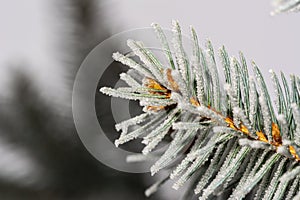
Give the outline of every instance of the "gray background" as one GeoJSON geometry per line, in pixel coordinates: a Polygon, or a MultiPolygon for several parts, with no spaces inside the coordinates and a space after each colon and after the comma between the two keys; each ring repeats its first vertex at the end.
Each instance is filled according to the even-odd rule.
{"type": "MultiPolygon", "coordinates": [[[[209,37],[216,48],[224,43],[231,55],[237,55],[239,50],[243,51],[248,60],[253,59],[262,69],[263,73],[267,75],[270,68],[287,73],[299,74],[299,58],[300,42],[299,38],[300,30],[298,25],[300,18],[300,14],[283,14],[271,17],[269,13],[273,10],[270,0],[259,0],[245,1],[237,0],[217,1],[197,0],[183,1],[177,0],[167,1],[153,0],[149,1],[133,0],[112,0],[99,2],[99,7],[104,8],[102,15],[105,20],[104,24],[112,34],[129,29],[148,26],[153,22],[157,22],[166,28],[170,28],[171,20],[178,19],[187,34],[189,25],[194,25],[202,41],[209,37]]],[[[55,59],[58,53],[54,47],[56,38],[63,34],[62,24],[64,19],[53,10],[53,1],[41,1],[37,0],[23,1],[12,0],[3,2],[0,8],[0,25],[1,29],[0,40],[0,69],[2,82],[9,78],[5,76],[7,69],[7,64],[13,64],[17,62],[29,62],[33,64],[28,69],[29,73],[36,74],[36,78],[41,81],[43,86],[47,87],[47,93],[54,90],[61,89],[62,73],[59,64],[60,60],[55,59]],[[12,59],[16,54],[22,59],[16,60],[12,59]],[[45,79],[58,81],[47,82],[45,79]],[[43,63],[43,67],[37,64],[43,63]]]]}

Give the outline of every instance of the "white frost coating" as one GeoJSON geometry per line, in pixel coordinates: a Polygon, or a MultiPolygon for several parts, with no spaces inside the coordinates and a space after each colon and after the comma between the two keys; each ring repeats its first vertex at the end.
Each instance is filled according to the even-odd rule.
{"type": "Polygon", "coordinates": [[[199,113],[196,107],[190,104],[188,104],[182,100],[178,102],[178,107],[181,109],[193,114],[199,115],[199,113]]]}
{"type": "MultiPolygon", "coordinates": [[[[215,176],[215,180],[219,174],[224,172],[230,167],[231,163],[232,162],[236,161],[236,150],[238,149],[236,144],[238,144],[235,141],[234,143],[228,154],[227,154],[225,162],[223,162],[221,167],[218,171],[218,173],[216,177],[215,176]]],[[[235,174],[235,172],[232,173],[224,175],[225,179],[221,178],[224,180],[220,181],[224,184],[223,185],[221,184],[217,187],[218,189],[220,185],[221,187],[221,190],[223,190],[222,188],[226,188],[228,183],[231,181],[235,174]]],[[[217,190],[213,190],[215,195],[218,191],[217,190]]],[[[210,187],[210,186],[211,185],[207,186],[210,187]]]]}
{"type": "Polygon", "coordinates": [[[200,137],[198,139],[195,143],[191,150],[178,166],[177,166],[175,170],[171,173],[170,178],[173,179],[180,175],[183,171],[187,169],[190,163],[191,162],[192,162],[197,158],[201,158],[204,156],[205,156],[211,152],[214,148],[216,144],[217,143],[223,140],[225,138],[219,137],[216,135],[218,134],[214,134],[210,139],[210,140],[206,145],[201,148],[198,148],[203,144],[204,140],[200,137]]]}
{"type": "Polygon", "coordinates": [[[159,25],[160,24],[154,23],[151,24],[151,25],[155,31],[157,35],[157,36],[161,43],[163,48],[163,51],[170,64],[171,67],[173,67],[174,63],[172,56],[172,54],[166,37],[163,31],[159,25]]]}
{"type": "Polygon", "coordinates": [[[282,145],[282,146],[277,147],[277,153],[281,154],[288,158],[293,158],[293,157],[290,152],[289,149],[289,147],[287,146],[282,145]]]}
{"type": "Polygon", "coordinates": [[[258,184],[257,187],[257,192],[256,190],[255,197],[254,196],[253,200],[261,200],[263,197],[263,193],[265,193],[265,191],[267,188],[269,179],[268,176],[270,174],[266,174],[258,184]]]}
{"type": "Polygon", "coordinates": [[[220,133],[224,135],[229,134],[232,136],[236,136],[240,137],[242,134],[238,131],[236,131],[230,128],[223,126],[214,126],[216,127],[212,127],[214,128],[212,129],[214,133],[220,133]]]}
{"type": "Polygon", "coordinates": [[[180,101],[182,98],[180,94],[176,92],[172,92],[171,95],[170,99],[174,100],[176,102],[180,101]]]}
{"type": "MultiPolygon", "coordinates": [[[[250,150],[250,148],[246,147],[242,147],[239,152],[227,167],[225,164],[225,162],[222,166],[214,180],[211,182],[207,188],[203,190],[203,194],[201,198],[201,199],[205,200],[206,199],[214,192],[216,188],[224,183],[224,181],[229,181],[226,179],[234,177],[232,175],[236,173],[238,169],[244,158],[250,150]]],[[[229,160],[228,156],[226,160],[229,160]]]]}
{"type": "Polygon", "coordinates": [[[298,166],[296,167],[290,171],[287,172],[280,177],[280,181],[283,182],[287,182],[293,179],[298,175],[299,175],[300,171],[300,166],[298,166]]]}
{"type": "Polygon", "coordinates": [[[273,141],[272,133],[271,131],[272,123],[270,111],[268,105],[267,100],[264,94],[259,97],[259,101],[261,106],[262,111],[261,113],[263,118],[264,130],[266,135],[269,142],[273,141]]]}
{"type": "Polygon", "coordinates": [[[298,188],[297,187],[297,186],[299,182],[299,177],[296,177],[293,182],[291,186],[290,185],[289,190],[286,196],[286,199],[292,199],[293,195],[294,197],[295,190],[296,192],[298,188]]]}
{"type": "Polygon", "coordinates": [[[277,189],[274,195],[273,199],[282,199],[285,193],[286,189],[288,185],[288,182],[279,182],[278,188],[279,188],[281,189],[277,189]]]}
{"type": "Polygon", "coordinates": [[[254,167],[252,167],[250,172],[247,177],[246,176],[242,183],[240,181],[237,187],[232,193],[230,197],[230,200],[232,200],[241,199],[238,194],[241,189],[247,184],[247,182],[251,181],[258,170],[261,166],[264,161],[266,156],[268,153],[267,149],[266,151],[265,149],[262,154],[259,157],[259,158],[255,164],[254,167]]]}
{"type": "Polygon", "coordinates": [[[169,99],[148,99],[146,100],[140,100],[139,103],[140,106],[167,106],[175,104],[176,102],[173,101],[169,99]]]}
{"type": "Polygon", "coordinates": [[[227,83],[225,83],[224,86],[223,86],[225,91],[229,91],[231,87],[231,85],[227,83]]]}
{"type": "Polygon", "coordinates": [[[269,73],[271,73],[271,79],[273,83],[274,93],[275,97],[275,101],[274,101],[277,108],[279,111],[280,105],[280,98],[283,98],[280,95],[278,88],[279,87],[280,87],[277,83],[276,79],[276,75],[274,71],[271,69],[270,68],[269,73]]]}
{"type": "Polygon", "coordinates": [[[134,79],[129,75],[126,73],[121,73],[120,75],[120,79],[126,82],[130,87],[134,88],[138,88],[142,87],[141,84],[140,84],[134,79]]]}
{"type": "Polygon", "coordinates": [[[146,144],[146,145],[142,151],[142,152],[144,155],[148,155],[162,140],[168,133],[169,131],[169,129],[166,129],[162,131],[161,130],[160,134],[157,135],[152,138],[143,140],[142,144],[143,143],[146,144]]]}
{"type": "Polygon", "coordinates": [[[187,155],[181,162],[179,165],[177,165],[176,169],[173,171],[172,172],[170,175],[170,179],[172,180],[179,176],[181,173],[187,169],[190,163],[190,159],[187,155]]]}
{"type": "Polygon", "coordinates": [[[103,87],[100,89],[100,93],[101,91],[102,93],[107,95],[110,96],[122,98],[134,100],[138,100],[140,98],[130,95],[132,94],[128,93],[130,94],[126,93],[125,94],[121,92],[116,89],[111,88],[107,87],[103,87]]]}
{"type": "Polygon", "coordinates": [[[219,125],[223,125],[225,126],[226,124],[224,120],[223,116],[222,116],[218,114],[212,110],[204,106],[199,106],[198,108],[197,106],[197,111],[198,111],[200,115],[207,117],[209,117],[217,121],[219,125]]]}
{"type": "MultiPolygon", "coordinates": [[[[237,94],[234,92],[235,90],[233,85],[235,84],[233,82],[232,85],[226,84],[225,83],[224,88],[226,92],[229,97],[230,103],[233,108],[238,108],[239,106],[239,104],[237,98],[237,94]]],[[[239,118],[236,114],[238,113],[236,111],[235,113],[233,109],[233,121],[235,126],[238,127],[239,127],[240,122],[241,122],[239,118]]],[[[233,74],[232,76],[234,76],[233,74]]],[[[234,81],[233,79],[232,81],[234,81]]]]}
{"type": "Polygon", "coordinates": [[[187,158],[191,161],[192,161],[197,157],[202,156],[204,153],[209,152],[213,150],[217,142],[212,142],[207,144],[201,148],[194,151],[187,155],[187,158]]]}
{"type": "Polygon", "coordinates": [[[144,140],[150,139],[151,138],[159,134],[160,132],[161,131],[165,129],[165,128],[169,128],[171,127],[173,122],[177,120],[175,119],[179,119],[177,118],[180,117],[175,115],[177,114],[179,110],[180,109],[176,108],[174,109],[169,113],[168,113],[167,117],[162,124],[160,124],[157,128],[152,131],[146,136],[145,136],[144,140]]]}
{"type": "Polygon", "coordinates": [[[199,47],[197,35],[193,27],[191,27],[191,36],[193,40],[193,54],[191,62],[192,64],[192,69],[195,75],[196,81],[197,98],[200,103],[205,103],[205,86],[203,76],[203,67],[201,66],[200,49],[199,47]]]}
{"type": "Polygon", "coordinates": [[[224,126],[214,126],[213,128],[213,132],[216,133],[228,133],[232,132],[232,129],[224,126]]]}
{"type": "Polygon", "coordinates": [[[203,128],[205,129],[202,129],[200,135],[198,135],[198,137],[195,142],[193,146],[191,148],[191,152],[193,152],[200,148],[201,146],[204,142],[207,136],[208,135],[204,132],[207,132],[207,128],[203,128]],[[203,132],[205,133],[202,133],[203,132]]]}
{"type": "Polygon", "coordinates": [[[282,140],[287,139],[288,133],[289,131],[287,122],[285,116],[283,114],[279,114],[277,118],[278,121],[280,126],[280,131],[281,137],[284,139],[282,140]]]}
{"type": "Polygon", "coordinates": [[[295,76],[296,80],[296,82],[298,94],[300,94],[300,77],[299,76],[295,76]]]}
{"type": "Polygon", "coordinates": [[[299,147],[300,145],[300,113],[299,106],[297,104],[293,103],[291,105],[293,113],[294,120],[296,125],[296,129],[294,133],[294,138],[295,142],[299,147]]]}
{"type": "Polygon", "coordinates": [[[264,131],[266,135],[269,142],[272,142],[273,140],[272,133],[272,114],[274,114],[273,111],[272,106],[269,100],[269,95],[265,84],[264,79],[259,69],[253,61],[252,64],[254,68],[255,73],[258,86],[260,90],[259,102],[260,104],[261,109],[261,113],[263,118],[264,131]]]}
{"type": "Polygon", "coordinates": [[[242,186],[240,190],[236,192],[237,193],[233,195],[233,198],[240,199],[240,198],[244,198],[245,196],[262,178],[272,167],[276,161],[280,158],[278,154],[273,154],[260,169],[256,172],[254,176],[249,176],[249,178],[246,183],[242,186]]]}
{"type": "Polygon", "coordinates": [[[233,198],[233,194],[235,194],[237,190],[238,192],[240,189],[249,177],[249,175],[255,163],[256,157],[257,156],[261,154],[258,153],[258,149],[257,151],[256,149],[254,155],[251,155],[251,157],[246,169],[243,174],[241,178],[238,183],[238,184],[234,189],[228,200],[236,200],[233,198]]]}
{"type": "Polygon", "coordinates": [[[164,119],[164,113],[160,113],[156,115],[154,115],[154,116],[148,123],[141,127],[125,135],[126,134],[121,134],[120,138],[115,141],[115,145],[118,147],[121,144],[123,144],[136,138],[146,133],[147,133],[152,126],[154,126],[158,123],[160,123],[160,121],[164,119]]]}
{"type": "Polygon", "coordinates": [[[146,69],[139,64],[135,62],[135,61],[130,58],[129,58],[118,52],[114,53],[113,54],[113,59],[119,62],[120,62],[125,65],[130,67],[131,68],[136,70],[147,77],[153,78],[154,77],[152,73],[147,69],[146,69]]]}
{"type": "MultiPolygon", "coordinates": [[[[227,179],[231,180],[232,176],[234,173],[229,174],[227,177],[223,176],[225,171],[226,171],[230,164],[230,163],[234,158],[237,149],[237,144],[235,141],[232,145],[231,143],[232,148],[228,150],[230,151],[225,152],[226,158],[224,162],[222,164],[218,170],[218,172],[216,176],[214,177],[213,181],[217,182],[216,181],[216,179],[219,178],[225,177],[225,180],[222,181],[219,179],[221,181],[216,183],[221,185],[218,186],[223,186],[224,181],[229,180],[227,179]]],[[[210,185],[213,183],[211,182],[206,189],[208,189],[210,190],[206,192],[212,192],[215,190],[211,188],[214,186],[210,185]]],[[[205,195],[204,192],[201,198],[206,198],[211,194],[206,193],[205,195]]]]}
{"type": "Polygon", "coordinates": [[[233,112],[236,117],[238,117],[238,121],[239,120],[244,123],[242,124],[245,125],[249,132],[249,135],[253,138],[257,139],[257,135],[255,134],[248,118],[246,115],[244,110],[239,107],[233,107],[233,112]]]}
{"type": "MultiPolygon", "coordinates": [[[[132,100],[152,101],[156,101],[161,102],[165,104],[168,104],[172,102],[171,100],[161,95],[154,95],[146,93],[136,93],[137,90],[132,88],[121,88],[115,89],[107,87],[102,87],[100,90],[100,92],[109,96],[110,96],[127,99],[132,100]]],[[[142,92],[145,90],[139,90],[138,91],[142,92]]]]}
{"type": "Polygon", "coordinates": [[[191,129],[199,129],[203,128],[203,125],[200,124],[195,122],[176,122],[178,123],[173,123],[172,127],[174,128],[172,129],[182,129],[186,130],[191,129]]]}
{"type": "Polygon", "coordinates": [[[208,66],[210,66],[209,69],[211,76],[213,92],[213,106],[218,110],[222,109],[221,108],[220,105],[220,101],[221,97],[220,90],[219,75],[215,59],[214,51],[210,40],[208,40],[207,43],[207,51],[208,57],[211,59],[208,59],[208,66]]]}
{"type": "Polygon", "coordinates": [[[300,0],[275,0],[274,2],[274,6],[276,7],[275,11],[271,12],[271,15],[273,15],[284,12],[295,12],[299,11],[300,0]]]}
{"type": "Polygon", "coordinates": [[[269,152],[268,150],[264,150],[264,151],[259,158],[255,164],[255,165],[249,175],[249,179],[248,180],[252,179],[250,178],[254,176],[257,171],[261,166],[264,161],[266,156],[269,152]]]}
{"type": "Polygon", "coordinates": [[[265,194],[262,200],[272,200],[272,197],[276,190],[278,185],[279,181],[278,179],[281,174],[283,170],[283,168],[287,160],[287,158],[283,158],[280,162],[277,168],[275,173],[273,175],[271,182],[270,181],[269,186],[265,192],[265,194]]]}
{"type": "MultiPolygon", "coordinates": [[[[236,67],[237,63],[237,61],[235,57],[232,57],[230,60],[231,77],[232,83],[232,87],[233,91],[238,92],[239,88],[238,90],[238,84],[239,86],[238,81],[239,75],[236,67]]],[[[234,95],[237,96],[237,94],[234,95]]]]}
{"type": "Polygon", "coordinates": [[[205,103],[205,93],[204,84],[204,80],[202,76],[198,70],[199,69],[194,69],[193,71],[195,75],[196,80],[196,84],[197,98],[200,103],[203,104],[205,103]]]}
{"type": "Polygon", "coordinates": [[[296,194],[292,200],[299,200],[300,198],[300,191],[297,193],[297,196],[296,194]]]}
{"type": "Polygon", "coordinates": [[[163,81],[163,78],[161,70],[162,70],[162,66],[156,58],[151,54],[149,50],[148,50],[143,47],[141,42],[137,42],[129,39],[127,42],[127,44],[138,57],[139,55],[139,57],[143,63],[147,64],[146,65],[155,77],[158,80],[163,81]]]}
{"type": "Polygon", "coordinates": [[[252,126],[254,126],[255,119],[257,108],[258,101],[257,96],[257,92],[255,82],[253,77],[250,77],[249,80],[250,84],[249,82],[249,102],[250,106],[249,113],[249,119],[251,123],[252,126]]]}
{"type": "MultiPolygon", "coordinates": [[[[170,175],[170,177],[172,180],[179,176],[179,175],[183,173],[183,171],[187,169],[191,161],[195,160],[196,156],[200,153],[202,153],[202,155],[207,151],[211,149],[213,149],[214,146],[213,145],[209,148],[200,148],[204,141],[204,137],[199,137],[196,141],[191,150],[187,155],[181,162],[181,163],[177,165],[177,166],[172,172],[170,175]]],[[[214,138],[215,137],[211,138],[212,144],[214,140],[214,138]]],[[[205,146],[207,147],[207,145],[205,146]]],[[[200,155],[201,157],[201,154],[200,155]]]]}
{"type": "Polygon", "coordinates": [[[282,144],[286,146],[295,144],[290,140],[286,139],[283,139],[282,142],[282,144]]]}
{"type": "Polygon", "coordinates": [[[200,47],[199,47],[197,35],[193,27],[192,26],[190,27],[192,42],[193,40],[193,54],[191,57],[191,74],[193,77],[196,83],[196,93],[198,101],[202,104],[206,104],[205,89],[205,84],[203,76],[204,76],[203,69],[202,65],[201,64],[200,47]]]}
{"type": "Polygon", "coordinates": [[[244,110],[239,107],[233,107],[233,112],[238,118],[248,129],[252,129],[252,127],[250,125],[249,119],[247,117],[244,111],[244,110]]]}
{"type": "Polygon", "coordinates": [[[229,134],[233,136],[237,136],[239,137],[244,134],[242,134],[238,131],[236,131],[230,128],[223,126],[215,126],[217,127],[213,127],[213,132],[216,133],[229,134]]]}
{"type": "Polygon", "coordinates": [[[148,95],[147,90],[146,88],[140,88],[124,87],[120,87],[116,89],[118,92],[134,93],[137,92],[142,93],[146,93],[144,94],[148,95]]]}
{"type": "MultiPolygon", "coordinates": [[[[290,10],[292,11],[290,12],[299,12],[300,10],[300,3],[297,3],[299,4],[290,10]]],[[[298,2],[300,1],[298,0],[298,2]]]]}
{"type": "Polygon", "coordinates": [[[207,169],[205,173],[201,178],[201,179],[194,190],[195,194],[199,194],[204,188],[215,171],[218,163],[219,163],[220,159],[221,154],[222,155],[224,148],[224,144],[223,144],[218,147],[216,152],[213,157],[210,161],[210,164],[207,169]]]}
{"type": "Polygon", "coordinates": [[[176,181],[172,187],[176,190],[177,190],[185,184],[189,179],[194,172],[198,169],[207,161],[210,154],[210,152],[205,152],[204,155],[197,157],[184,174],[176,181]]]}
{"type": "Polygon", "coordinates": [[[136,125],[146,120],[149,115],[148,113],[144,113],[142,114],[127,120],[121,122],[115,125],[116,130],[119,131],[122,129],[122,133],[126,134],[128,130],[128,127],[134,125],[136,125]]]}
{"type": "Polygon", "coordinates": [[[270,145],[266,143],[261,141],[250,140],[246,138],[241,138],[243,139],[239,139],[239,144],[242,146],[250,146],[251,148],[258,149],[267,149],[269,146],[270,145]]]}
{"type": "Polygon", "coordinates": [[[236,65],[237,65],[237,61],[235,57],[234,57],[230,60],[231,78],[231,84],[230,88],[227,89],[231,97],[231,101],[232,107],[237,107],[239,106],[237,96],[238,98],[239,88],[239,76],[236,65]]]}
{"type": "Polygon", "coordinates": [[[142,142],[142,143],[146,144],[146,145],[142,151],[143,154],[146,155],[152,151],[164,137],[168,134],[169,130],[173,123],[177,120],[179,116],[175,114],[179,113],[178,112],[178,109],[174,109],[172,112],[164,122],[154,130],[146,136],[142,142]]]}
{"type": "Polygon", "coordinates": [[[185,101],[185,102],[189,102],[189,92],[185,82],[184,81],[181,76],[177,71],[173,70],[171,73],[172,76],[175,82],[177,83],[182,96],[185,101]]]}
{"type": "Polygon", "coordinates": [[[190,86],[189,82],[190,76],[190,72],[188,60],[185,52],[183,48],[182,41],[181,29],[178,22],[174,20],[172,20],[172,26],[173,36],[174,34],[172,41],[174,47],[175,53],[176,58],[179,69],[184,80],[187,84],[189,86],[190,86]]]}
{"type": "MultiPolygon", "coordinates": [[[[241,84],[239,82],[239,78],[240,76],[237,68],[238,64],[238,62],[234,56],[230,61],[230,70],[231,80],[231,84],[228,88],[228,86],[224,86],[226,87],[225,90],[227,93],[229,97],[231,106],[233,108],[237,108],[241,105],[240,104],[238,97],[240,93],[240,88],[239,88],[241,84]]],[[[238,114],[237,112],[233,112],[233,121],[235,125],[235,126],[239,127],[240,122],[241,120],[239,116],[236,115],[238,114]]],[[[244,118],[246,118],[245,116],[244,118]]],[[[248,124],[250,124],[249,122],[248,124]]],[[[252,135],[253,137],[253,134],[252,135]]]]}
{"type": "Polygon", "coordinates": [[[156,162],[151,168],[150,170],[152,176],[156,174],[157,172],[165,167],[171,163],[186,146],[195,136],[197,132],[196,130],[190,130],[186,132],[185,133],[182,129],[181,131],[177,131],[175,137],[169,146],[169,147],[161,157],[156,162]]]}

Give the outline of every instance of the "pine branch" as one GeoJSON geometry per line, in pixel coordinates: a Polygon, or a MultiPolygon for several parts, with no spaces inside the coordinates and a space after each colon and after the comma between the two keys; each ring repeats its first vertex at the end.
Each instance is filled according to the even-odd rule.
{"type": "MultiPolygon", "coordinates": [[[[199,45],[195,30],[191,27],[191,36],[193,43],[193,53],[192,58],[188,58],[183,46],[181,36],[181,29],[178,22],[172,22],[174,35],[172,49],[169,45],[167,39],[158,25],[154,24],[154,28],[162,45],[168,63],[163,63],[157,59],[151,51],[143,47],[142,43],[129,40],[128,45],[136,55],[140,57],[142,63],[138,63],[132,59],[117,53],[113,57],[141,75],[143,79],[137,80],[128,75],[122,75],[123,79],[128,83],[129,87],[116,89],[104,87],[99,90],[103,93],[112,96],[135,100],[139,100],[144,108],[144,114],[116,125],[117,130],[122,130],[121,136],[116,142],[117,146],[143,135],[143,142],[146,146],[142,152],[146,156],[136,160],[152,159],[157,157],[157,161],[151,168],[152,176],[162,169],[172,168],[169,178],[176,181],[172,188],[178,189],[187,183],[190,179],[198,180],[190,190],[194,190],[196,194],[200,195],[199,199],[208,199],[225,194],[232,199],[241,199],[249,195],[255,195],[256,199],[262,198],[266,199],[292,197],[299,192],[297,185],[299,181],[300,141],[300,90],[299,77],[292,75],[290,85],[286,80],[285,76],[281,73],[282,81],[271,71],[275,94],[275,108],[272,102],[263,76],[258,66],[252,61],[254,76],[249,75],[247,63],[241,52],[240,59],[230,57],[223,46],[219,51],[225,76],[224,89],[221,85],[216,60],[212,44],[209,40],[204,51],[199,45]],[[159,157],[150,153],[168,134],[172,139],[168,148],[159,157]],[[139,128],[128,133],[128,128],[141,122],[145,122],[139,128]],[[175,160],[182,160],[176,167],[172,166],[175,160]],[[291,185],[290,191],[285,192],[289,185],[291,185]],[[176,55],[170,55],[173,49],[176,55]],[[202,177],[195,177],[200,173],[202,177]]],[[[147,196],[156,191],[158,186],[169,179],[157,183],[146,192],[147,196]]]]}

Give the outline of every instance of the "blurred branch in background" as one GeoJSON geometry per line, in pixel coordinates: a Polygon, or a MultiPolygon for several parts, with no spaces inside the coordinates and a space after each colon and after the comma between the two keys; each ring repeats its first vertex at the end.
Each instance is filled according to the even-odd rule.
{"type": "MultiPolygon", "coordinates": [[[[110,35],[103,23],[104,19],[100,17],[103,10],[99,10],[99,1],[88,0],[65,0],[56,2],[56,11],[59,17],[63,19],[61,23],[63,35],[59,40],[57,51],[63,60],[62,67],[66,73],[66,82],[69,95],[67,104],[55,105],[48,99],[41,95],[30,75],[28,75],[22,71],[13,72],[12,84],[8,87],[12,92],[12,97],[1,97],[0,108],[0,154],[0,199],[44,199],[117,199],[128,199],[139,200],[145,198],[143,194],[146,185],[142,175],[121,173],[104,166],[90,155],[83,146],[78,138],[71,114],[71,92],[73,81],[80,64],[89,51],[101,41],[110,35]]],[[[157,195],[151,199],[160,199],[157,195]]]]}
{"type": "Polygon", "coordinates": [[[64,0],[62,1],[56,1],[56,7],[59,8],[59,13],[57,13],[57,18],[63,20],[61,21],[65,23],[60,28],[60,34],[62,33],[64,36],[60,38],[58,45],[60,49],[59,54],[64,61],[67,68],[67,80],[70,80],[71,82],[70,86],[72,87],[74,78],[79,67],[83,60],[90,51],[98,44],[108,37],[110,34],[104,24],[104,18],[103,13],[105,8],[105,4],[101,1],[91,0],[87,1],[81,0],[64,0]]]}

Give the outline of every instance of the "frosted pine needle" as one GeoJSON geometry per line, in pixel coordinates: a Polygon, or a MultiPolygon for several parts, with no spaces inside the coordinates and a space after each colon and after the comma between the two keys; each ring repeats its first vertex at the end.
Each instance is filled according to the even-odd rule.
{"type": "Polygon", "coordinates": [[[193,55],[187,54],[182,43],[182,34],[178,21],[173,21],[173,45],[169,45],[167,38],[158,24],[152,24],[162,47],[167,62],[161,61],[148,49],[140,42],[129,39],[127,44],[141,61],[137,61],[135,56],[130,57],[117,53],[112,54],[115,60],[131,67],[129,71],[120,75],[121,79],[127,83],[129,87],[117,88],[104,87],[99,90],[103,93],[115,97],[138,101],[143,108],[143,113],[116,125],[116,129],[121,132],[120,138],[115,141],[116,147],[139,137],[144,137],[142,142],[145,146],[141,154],[137,154],[127,157],[128,162],[140,162],[148,160],[154,161],[151,171],[152,176],[165,168],[172,172],[168,177],[156,183],[145,192],[147,197],[157,190],[160,185],[169,179],[175,180],[173,188],[178,189],[193,180],[195,188],[188,188],[189,192],[193,190],[199,199],[213,199],[221,194],[224,199],[241,199],[248,195],[253,195],[258,199],[262,198],[269,199],[298,198],[299,194],[300,155],[300,79],[296,76],[291,76],[291,85],[281,72],[281,81],[275,72],[271,71],[275,94],[275,110],[263,77],[258,67],[253,63],[255,79],[249,74],[246,60],[241,52],[239,58],[230,57],[223,46],[219,51],[221,63],[217,62],[212,44],[209,40],[205,48],[200,47],[195,30],[191,27],[191,36],[193,48],[193,55]],[[225,83],[221,83],[219,76],[218,64],[224,69],[225,83]],[[162,142],[169,145],[159,151],[153,152],[162,142]]]}
{"type": "Polygon", "coordinates": [[[300,10],[300,0],[274,0],[274,6],[276,7],[275,11],[270,14],[276,14],[284,12],[299,12],[300,10]]]}
{"type": "Polygon", "coordinates": [[[140,88],[141,86],[141,84],[140,84],[132,77],[126,73],[121,73],[120,75],[120,79],[126,82],[128,86],[132,87],[133,88],[140,88]]]}

